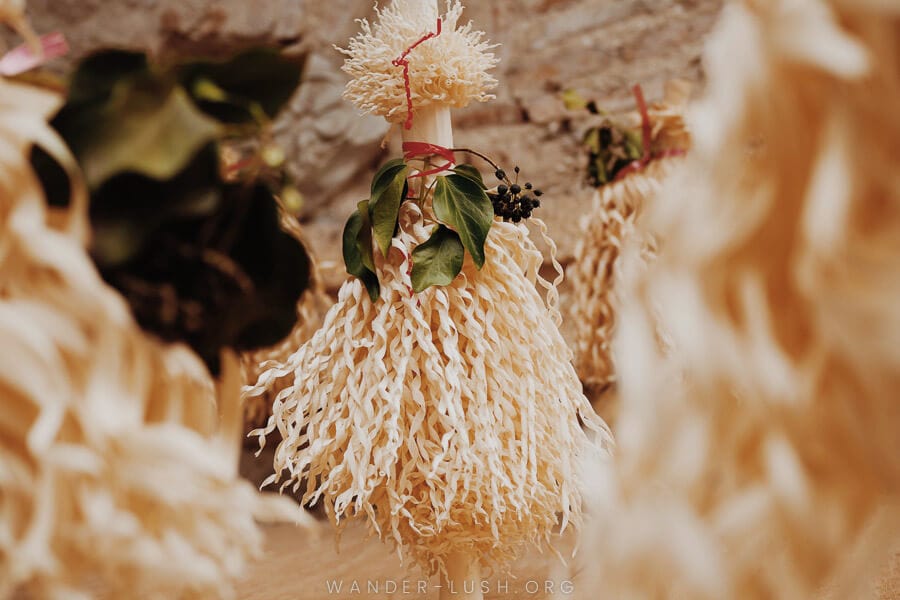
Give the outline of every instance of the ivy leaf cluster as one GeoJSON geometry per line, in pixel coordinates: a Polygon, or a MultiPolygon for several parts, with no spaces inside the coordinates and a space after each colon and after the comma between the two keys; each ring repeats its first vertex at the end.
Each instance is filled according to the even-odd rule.
{"type": "Polygon", "coordinates": [[[588,129],[583,138],[583,144],[588,152],[588,180],[593,187],[601,187],[615,180],[620,171],[643,156],[642,134],[618,123],[612,119],[592,101],[586,100],[573,90],[566,90],[562,96],[566,107],[571,110],[584,110],[593,115],[599,115],[604,118],[600,123],[588,129]]]}
{"type": "MultiPolygon", "coordinates": [[[[494,218],[494,209],[480,172],[470,165],[459,165],[450,174],[437,176],[433,184],[433,207],[438,223],[427,240],[416,247],[411,256],[412,266],[411,279],[414,292],[420,292],[432,286],[449,285],[461,272],[467,251],[476,267],[481,270],[485,261],[484,246],[494,218]]],[[[409,201],[408,166],[402,159],[395,159],[383,166],[375,176],[371,188],[371,198],[360,203],[346,224],[343,235],[343,256],[348,273],[360,279],[366,287],[373,302],[381,296],[373,252],[373,246],[386,258],[390,249],[391,241],[397,233],[400,207],[403,202],[409,201]]]]}
{"type": "Polygon", "coordinates": [[[601,124],[588,130],[584,136],[583,143],[588,151],[588,178],[592,186],[600,187],[615,180],[620,171],[643,156],[641,134],[620,126],[607,119],[601,124]]]}
{"type": "MultiPolygon", "coordinates": [[[[252,50],[221,61],[201,60],[164,65],[153,64],[144,53],[104,51],[82,60],[71,77],[66,102],[52,122],[79,162],[90,192],[91,255],[104,279],[123,294],[140,326],[164,340],[189,344],[217,374],[221,349],[227,346],[242,351],[270,345],[287,336],[296,320],[296,301],[309,285],[311,264],[306,249],[279,225],[284,213],[280,205],[289,183],[286,174],[262,177],[259,171],[234,177],[223,158],[234,142],[264,136],[268,125],[296,90],[301,80],[302,60],[288,59],[273,49],[252,50]]],[[[68,200],[68,184],[60,168],[46,154],[35,148],[31,157],[51,204],[64,205],[68,200]]]]}

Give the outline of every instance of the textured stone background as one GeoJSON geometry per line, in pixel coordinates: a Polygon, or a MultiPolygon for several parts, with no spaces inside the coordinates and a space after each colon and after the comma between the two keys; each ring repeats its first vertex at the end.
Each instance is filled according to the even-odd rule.
{"type": "MultiPolygon", "coordinates": [[[[497,43],[501,63],[496,74],[500,84],[495,101],[470,107],[455,116],[457,144],[480,149],[505,165],[520,164],[525,176],[546,191],[544,207],[538,214],[549,223],[564,263],[570,258],[577,236],[578,217],[587,208],[591,193],[583,183],[584,159],[578,143],[587,122],[585,115],[567,113],[559,99],[559,90],[573,87],[611,111],[631,109],[630,86],[641,82],[649,98],[658,97],[667,78],[701,79],[700,50],[723,0],[469,0],[466,14],[497,43]]],[[[388,128],[380,118],[362,117],[339,97],[346,77],[339,69],[342,58],[331,46],[345,43],[358,29],[355,19],[372,15],[372,0],[32,0],[28,8],[38,31],[63,30],[69,36],[75,58],[102,46],[148,49],[160,55],[221,52],[261,43],[277,43],[295,52],[311,51],[305,85],[276,126],[306,200],[303,219],[330,288],[344,279],[339,240],[344,221],[358,201],[366,196],[372,170],[400,147],[396,140],[384,151],[379,146],[388,128]]]]}

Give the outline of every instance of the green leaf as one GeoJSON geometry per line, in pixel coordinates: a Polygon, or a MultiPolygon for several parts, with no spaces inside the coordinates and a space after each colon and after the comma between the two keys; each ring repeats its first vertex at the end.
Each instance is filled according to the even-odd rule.
{"type": "Polygon", "coordinates": [[[440,224],[429,239],[416,247],[412,254],[413,267],[411,274],[412,285],[415,292],[420,292],[433,285],[442,286],[449,285],[461,271],[464,259],[464,247],[458,234],[440,224]]]}
{"type": "MultiPolygon", "coordinates": [[[[123,295],[141,327],[167,342],[182,342],[190,345],[216,375],[221,348],[230,347],[242,351],[274,344],[289,334],[296,320],[296,303],[310,282],[311,264],[306,248],[280,226],[281,218],[277,201],[264,184],[242,185],[219,186],[217,208],[213,214],[177,215],[149,230],[144,227],[145,214],[123,210],[119,223],[106,218],[97,223],[98,238],[91,251],[105,253],[105,260],[97,263],[103,278],[123,295]],[[142,235],[145,241],[136,245],[131,235],[142,235]]],[[[167,186],[176,198],[180,190],[167,182],[163,184],[149,179],[151,186],[167,186]]],[[[126,210],[132,197],[118,203],[126,210]]],[[[141,205],[151,207],[149,194],[141,205]]],[[[128,173],[127,178],[136,180],[139,176],[128,173]]],[[[178,207],[183,203],[176,199],[173,204],[178,207]]]]}
{"type": "Polygon", "coordinates": [[[485,260],[484,245],[494,217],[493,207],[484,190],[473,180],[461,175],[437,176],[435,186],[433,204],[436,217],[443,223],[458,233],[464,246],[479,269],[483,266],[485,260]]]}
{"type": "Polygon", "coordinates": [[[561,97],[565,106],[569,110],[580,110],[585,109],[588,103],[586,99],[582,97],[580,93],[573,89],[567,89],[562,92],[561,97]]]}
{"type": "Polygon", "coordinates": [[[392,183],[397,172],[407,167],[406,162],[402,159],[393,159],[382,166],[373,179],[371,186],[371,196],[374,198],[383,192],[392,183]]]}
{"type": "Polygon", "coordinates": [[[454,168],[453,171],[458,174],[473,180],[483,189],[486,191],[487,187],[484,183],[483,178],[479,170],[474,166],[467,164],[462,164],[454,168]]]}
{"type": "Polygon", "coordinates": [[[228,337],[221,338],[221,343],[241,351],[270,346],[288,337],[297,319],[297,300],[310,285],[311,261],[304,245],[281,226],[282,215],[275,197],[264,184],[258,183],[250,190],[243,184],[228,186],[225,190],[225,213],[228,226],[213,236],[213,247],[223,252],[253,283],[253,288],[221,302],[210,325],[228,337]]]}
{"type": "Polygon", "coordinates": [[[271,119],[277,115],[294,94],[300,83],[303,67],[304,56],[296,59],[284,56],[279,51],[272,49],[255,49],[243,53],[223,62],[207,61],[188,64],[181,68],[179,79],[192,94],[202,109],[212,116],[232,122],[246,122],[254,120],[254,106],[271,119]],[[213,85],[221,91],[210,95],[213,85]]]}
{"type": "Polygon", "coordinates": [[[591,153],[598,153],[602,150],[600,140],[600,128],[595,127],[588,130],[585,134],[583,140],[583,144],[591,153]]]}
{"type": "Polygon", "coordinates": [[[373,272],[376,271],[374,262],[373,249],[372,224],[370,216],[369,203],[368,199],[358,203],[357,209],[360,214],[361,222],[361,226],[357,236],[357,246],[361,256],[364,265],[373,272]]]}
{"type": "Polygon", "coordinates": [[[642,133],[629,130],[624,130],[624,144],[626,153],[629,159],[633,160],[637,160],[641,158],[643,154],[643,148],[642,133]]]}
{"type": "Polygon", "coordinates": [[[373,180],[369,208],[375,240],[382,253],[386,257],[390,248],[391,242],[397,228],[400,206],[408,191],[407,178],[409,168],[402,159],[396,159],[389,162],[380,169],[373,180]]]}
{"type": "Polygon", "coordinates": [[[363,224],[361,211],[357,210],[349,218],[344,228],[342,241],[344,261],[348,274],[360,279],[366,287],[373,303],[379,298],[380,287],[376,274],[365,265],[363,259],[358,240],[363,224]]]}
{"type": "MultiPolygon", "coordinates": [[[[108,179],[91,193],[90,217],[93,230],[91,252],[93,258],[101,269],[119,268],[132,259],[153,252],[152,245],[158,241],[157,232],[204,220],[214,222],[224,209],[218,172],[218,155],[214,144],[209,144],[201,150],[187,166],[173,178],[161,181],[132,172],[123,172],[108,179]]],[[[191,247],[201,245],[204,241],[187,236],[191,247]]]]}
{"type": "Polygon", "coordinates": [[[118,50],[109,50],[95,53],[83,60],[73,75],[69,87],[67,103],[94,103],[107,101],[112,93],[117,83],[126,78],[148,73],[148,62],[145,54],[118,50]]]}
{"type": "MultiPolygon", "coordinates": [[[[283,224],[284,215],[276,195],[287,180],[283,172],[234,185],[222,180],[218,147],[225,134],[242,134],[251,128],[225,128],[198,107],[204,103],[244,102],[254,115],[264,114],[260,103],[278,88],[286,101],[289,79],[265,73],[265,69],[238,69],[219,78],[197,78],[196,100],[177,77],[191,68],[149,65],[145,54],[101,52],[83,61],[73,77],[67,102],[52,122],[76,156],[90,184],[91,256],[105,281],[120,291],[141,327],[166,341],[189,344],[216,375],[223,346],[241,351],[269,346],[286,337],[296,323],[296,303],[310,283],[311,261],[306,249],[283,224]],[[229,77],[255,80],[247,88],[250,100],[239,99],[229,77]]],[[[35,151],[35,167],[55,203],[65,202],[67,188],[58,181],[60,168],[35,151]]],[[[363,267],[368,288],[378,290],[377,276],[363,267]]],[[[268,162],[273,170],[282,168],[280,160],[268,162]]],[[[357,230],[350,246],[357,248],[357,230]]]]}
{"type": "Polygon", "coordinates": [[[57,125],[81,164],[89,185],[93,190],[115,174],[127,171],[162,180],[172,178],[187,165],[199,150],[219,137],[220,125],[199,111],[181,88],[145,78],[141,80],[125,80],[116,85],[108,102],[100,107],[89,107],[80,111],[76,106],[61,114],[57,125]]]}

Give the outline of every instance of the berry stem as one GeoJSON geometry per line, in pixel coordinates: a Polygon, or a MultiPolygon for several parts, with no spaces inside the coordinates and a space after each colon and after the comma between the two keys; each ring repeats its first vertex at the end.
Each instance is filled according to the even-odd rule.
{"type": "MultiPolygon", "coordinates": [[[[498,170],[502,170],[497,163],[487,156],[477,151],[467,148],[453,148],[450,152],[455,152],[464,153],[476,156],[487,162],[493,169],[498,170]]],[[[504,177],[504,181],[509,185],[513,184],[508,177],[504,177]]]]}

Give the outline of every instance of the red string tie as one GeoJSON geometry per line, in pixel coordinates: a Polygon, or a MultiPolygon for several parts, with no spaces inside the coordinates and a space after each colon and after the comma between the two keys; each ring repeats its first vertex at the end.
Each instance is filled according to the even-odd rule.
{"type": "Polygon", "coordinates": [[[396,67],[403,67],[403,74],[407,108],[407,118],[404,126],[407,130],[411,129],[413,122],[413,106],[409,73],[409,64],[408,55],[417,47],[426,41],[440,35],[442,28],[442,21],[440,17],[437,20],[436,32],[430,32],[426,34],[413,44],[406,49],[398,58],[391,62],[396,67]]]}
{"type": "Polygon", "coordinates": [[[646,101],[641,86],[638,84],[632,88],[641,117],[642,137],[642,155],[640,159],[634,161],[619,171],[613,181],[618,181],[632,173],[638,172],[646,168],[649,163],[656,159],[680,156],[685,154],[684,150],[676,149],[670,149],[660,152],[654,154],[652,150],[652,126],[646,101]]]}
{"type": "Polygon", "coordinates": [[[448,161],[445,165],[411,175],[409,178],[424,177],[440,173],[451,169],[456,163],[455,157],[453,151],[445,147],[434,144],[423,142],[405,142],[402,147],[404,154],[404,159],[408,161],[421,157],[438,156],[448,161]]]}

